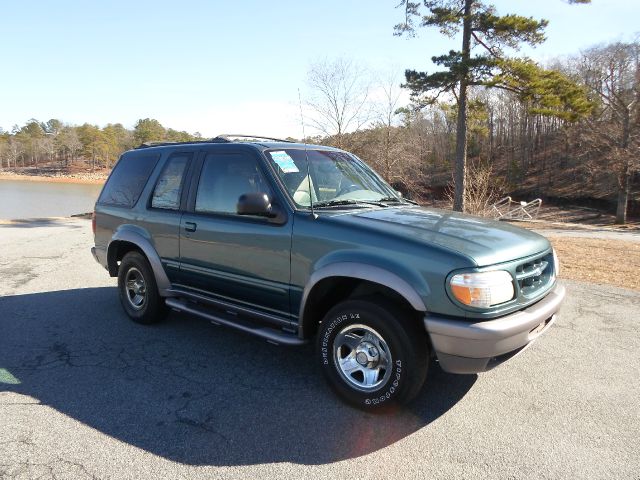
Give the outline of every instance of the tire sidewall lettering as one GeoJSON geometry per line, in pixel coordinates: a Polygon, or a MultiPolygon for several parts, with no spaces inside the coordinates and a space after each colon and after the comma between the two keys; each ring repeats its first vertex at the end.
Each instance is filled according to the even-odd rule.
{"type": "MultiPolygon", "coordinates": [[[[334,331],[344,323],[351,320],[362,321],[362,315],[358,312],[349,312],[334,317],[327,327],[324,331],[320,348],[322,364],[327,367],[337,368],[333,364],[333,359],[331,343],[334,331]]],[[[397,359],[394,363],[394,372],[392,376],[393,381],[388,381],[383,390],[376,392],[374,397],[364,398],[364,405],[378,405],[392,399],[398,391],[403,379],[403,364],[401,359],[397,359]]]]}
{"type": "Polygon", "coordinates": [[[395,363],[394,381],[387,383],[387,390],[375,397],[365,399],[364,402],[365,405],[378,405],[388,400],[392,399],[394,395],[397,391],[401,381],[402,381],[402,360],[398,359],[395,363]]]}
{"type": "Polygon", "coordinates": [[[348,314],[343,314],[338,316],[334,318],[325,331],[322,340],[321,347],[321,351],[322,361],[323,365],[329,365],[330,351],[329,345],[332,334],[335,329],[342,323],[348,320],[360,320],[360,313],[355,312],[351,312],[348,314]]]}

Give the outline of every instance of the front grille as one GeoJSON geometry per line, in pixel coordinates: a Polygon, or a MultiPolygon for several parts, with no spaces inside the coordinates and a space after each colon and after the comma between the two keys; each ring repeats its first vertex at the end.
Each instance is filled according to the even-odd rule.
{"type": "Polygon", "coordinates": [[[549,253],[540,257],[522,263],[517,265],[515,271],[516,278],[519,288],[520,294],[526,298],[533,298],[548,288],[553,281],[555,267],[553,263],[553,254],[549,253]]]}

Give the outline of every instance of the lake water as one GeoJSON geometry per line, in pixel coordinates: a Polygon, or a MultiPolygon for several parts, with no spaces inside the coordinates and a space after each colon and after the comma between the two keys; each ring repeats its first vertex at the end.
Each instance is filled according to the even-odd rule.
{"type": "Polygon", "coordinates": [[[82,213],[92,212],[97,198],[103,185],[89,185],[85,184],[21,181],[8,180],[0,179],[0,219],[15,219],[69,216],[82,213]]]}

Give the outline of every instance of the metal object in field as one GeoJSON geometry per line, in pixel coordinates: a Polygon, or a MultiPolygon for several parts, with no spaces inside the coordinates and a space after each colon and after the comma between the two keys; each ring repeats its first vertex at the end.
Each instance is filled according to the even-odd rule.
{"type": "Polygon", "coordinates": [[[532,220],[537,218],[542,202],[541,198],[538,198],[530,202],[526,202],[522,201],[518,202],[513,200],[510,196],[508,196],[491,205],[490,211],[494,218],[498,220],[532,220]]]}

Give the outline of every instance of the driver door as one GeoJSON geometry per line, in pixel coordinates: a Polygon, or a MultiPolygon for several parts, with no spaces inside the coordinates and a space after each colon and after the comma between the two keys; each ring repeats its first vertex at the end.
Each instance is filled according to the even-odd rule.
{"type": "Polygon", "coordinates": [[[251,308],[289,318],[290,268],[290,256],[292,225],[292,216],[288,214],[284,223],[275,224],[262,217],[238,215],[236,208],[239,197],[244,193],[265,192],[274,200],[274,194],[269,177],[265,174],[261,160],[256,153],[247,150],[234,152],[204,151],[195,194],[191,195],[188,211],[182,216],[180,234],[180,261],[181,283],[187,288],[203,291],[212,296],[251,308]]]}

